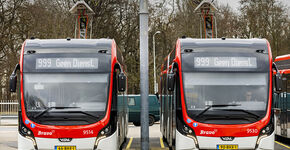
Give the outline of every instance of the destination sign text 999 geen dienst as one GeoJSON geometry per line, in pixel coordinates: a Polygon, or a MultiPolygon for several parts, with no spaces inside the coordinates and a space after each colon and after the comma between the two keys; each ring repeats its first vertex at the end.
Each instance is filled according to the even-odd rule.
{"type": "Polygon", "coordinates": [[[37,58],[36,61],[36,69],[98,69],[98,58],[37,58]]]}
{"type": "Polygon", "coordinates": [[[194,67],[197,68],[257,68],[257,61],[256,57],[195,57],[194,60],[194,67]]]}

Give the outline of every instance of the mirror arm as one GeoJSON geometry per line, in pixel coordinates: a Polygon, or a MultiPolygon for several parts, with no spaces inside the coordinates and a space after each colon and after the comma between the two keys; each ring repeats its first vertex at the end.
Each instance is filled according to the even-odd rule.
{"type": "Polygon", "coordinates": [[[170,73],[174,73],[174,67],[176,63],[177,62],[174,62],[170,65],[172,66],[169,72],[170,73]]]}
{"type": "Polygon", "coordinates": [[[20,70],[20,64],[16,64],[16,65],[12,73],[12,75],[15,75],[18,70],[20,70]]]}
{"type": "Polygon", "coordinates": [[[279,70],[275,62],[273,62],[272,67],[273,68],[275,69],[277,74],[280,74],[279,70]]]}
{"type": "Polygon", "coordinates": [[[118,62],[116,63],[114,68],[120,70],[120,73],[123,73],[123,70],[120,64],[118,62]]]}

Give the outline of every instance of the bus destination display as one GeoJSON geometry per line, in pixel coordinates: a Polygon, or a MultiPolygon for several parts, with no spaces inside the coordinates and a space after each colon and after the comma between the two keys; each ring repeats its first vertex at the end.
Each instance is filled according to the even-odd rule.
{"type": "Polygon", "coordinates": [[[194,64],[195,68],[257,68],[257,61],[256,57],[195,57],[194,60],[194,64]]]}
{"type": "Polygon", "coordinates": [[[37,58],[36,61],[36,69],[98,69],[98,59],[96,58],[37,58]]]}

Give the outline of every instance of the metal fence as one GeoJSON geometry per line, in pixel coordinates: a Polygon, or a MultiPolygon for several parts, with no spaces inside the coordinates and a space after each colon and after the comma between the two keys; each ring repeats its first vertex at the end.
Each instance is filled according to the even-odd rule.
{"type": "Polygon", "coordinates": [[[17,118],[18,110],[18,100],[0,100],[0,116],[16,116],[17,118]]]}

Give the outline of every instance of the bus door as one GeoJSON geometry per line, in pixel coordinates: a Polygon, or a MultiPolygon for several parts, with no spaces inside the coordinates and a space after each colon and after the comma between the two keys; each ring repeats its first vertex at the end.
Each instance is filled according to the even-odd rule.
{"type": "Polygon", "coordinates": [[[281,126],[281,136],[287,137],[287,93],[290,92],[290,91],[287,91],[287,86],[290,86],[290,85],[287,85],[287,80],[289,80],[290,80],[290,79],[286,79],[288,78],[285,76],[282,78],[283,86],[283,91],[280,96],[281,110],[280,120],[281,126]]]}

